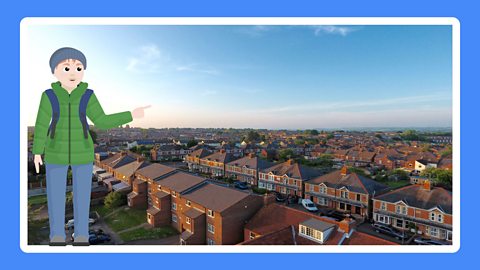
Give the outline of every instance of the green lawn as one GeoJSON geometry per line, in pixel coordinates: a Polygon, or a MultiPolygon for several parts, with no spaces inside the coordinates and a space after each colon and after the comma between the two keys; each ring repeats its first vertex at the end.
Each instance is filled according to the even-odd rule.
{"type": "Polygon", "coordinates": [[[28,244],[31,245],[37,245],[41,243],[43,241],[48,241],[49,235],[49,230],[48,228],[49,222],[48,218],[43,220],[29,221],[28,224],[28,244]]]}
{"type": "Polygon", "coordinates": [[[104,219],[105,221],[112,230],[116,232],[124,230],[141,224],[146,222],[146,211],[144,210],[125,208],[125,206],[122,206],[122,210],[118,211],[104,219]]]}
{"type": "Polygon", "coordinates": [[[39,195],[37,196],[32,196],[28,198],[28,202],[32,205],[48,204],[47,203],[47,196],[45,195],[39,195]]]}
{"type": "Polygon", "coordinates": [[[137,240],[152,239],[159,239],[163,238],[177,234],[177,231],[170,227],[162,227],[158,228],[150,228],[152,229],[141,228],[134,230],[125,232],[120,234],[120,236],[124,242],[137,240]]]}

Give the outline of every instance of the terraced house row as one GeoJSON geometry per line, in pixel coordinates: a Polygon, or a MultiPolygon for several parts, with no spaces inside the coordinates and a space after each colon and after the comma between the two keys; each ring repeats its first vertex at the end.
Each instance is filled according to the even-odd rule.
{"type": "Polygon", "coordinates": [[[262,196],[253,195],[211,183],[207,179],[160,164],[153,164],[138,171],[137,178],[134,182],[132,191],[128,196],[128,205],[133,208],[147,209],[146,214],[148,223],[155,227],[170,225],[181,234],[180,240],[182,244],[235,244],[243,240],[243,224],[254,215],[263,204],[262,196]]]}
{"type": "Polygon", "coordinates": [[[374,219],[377,222],[389,225],[402,230],[414,232],[429,237],[443,240],[452,241],[452,193],[440,187],[432,187],[430,181],[426,180],[421,184],[416,184],[397,189],[381,195],[374,197],[373,213],[374,219]]]}

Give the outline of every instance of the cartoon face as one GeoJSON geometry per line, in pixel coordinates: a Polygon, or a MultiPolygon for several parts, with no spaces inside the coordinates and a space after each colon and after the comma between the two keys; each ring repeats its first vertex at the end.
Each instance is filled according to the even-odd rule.
{"type": "Polygon", "coordinates": [[[72,59],[67,59],[67,60],[60,62],[56,67],[54,71],[54,75],[58,80],[64,88],[74,89],[82,81],[84,74],[84,66],[80,61],[72,59]]]}

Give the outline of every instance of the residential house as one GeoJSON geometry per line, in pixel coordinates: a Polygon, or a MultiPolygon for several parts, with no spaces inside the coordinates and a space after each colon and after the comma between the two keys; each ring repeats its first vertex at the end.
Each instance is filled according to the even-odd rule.
{"type": "Polygon", "coordinates": [[[156,161],[175,160],[183,160],[188,154],[192,152],[193,151],[189,149],[177,144],[169,144],[165,145],[162,145],[153,147],[150,151],[151,155],[151,159],[156,161]]]}
{"type": "Polygon", "coordinates": [[[250,153],[242,158],[232,161],[226,164],[226,177],[232,177],[237,180],[248,183],[255,186],[258,184],[258,175],[259,171],[272,166],[274,164],[258,157],[254,153],[250,153]]]}
{"type": "Polygon", "coordinates": [[[427,237],[449,241],[452,241],[452,193],[441,187],[432,187],[430,181],[426,180],[422,184],[406,186],[375,197],[373,207],[373,215],[375,222],[390,225],[398,229],[412,231],[427,237]]]}
{"type": "Polygon", "coordinates": [[[237,158],[232,154],[227,153],[224,149],[218,151],[206,156],[199,158],[199,171],[203,173],[211,175],[213,177],[223,177],[225,174],[225,164],[237,158]]]}
{"type": "Polygon", "coordinates": [[[373,196],[386,191],[388,187],[369,178],[358,174],[354,172],[349,172],[345,165],[341,170],[337,170],[332,172],[315,178],[305,183],[305,194],[304,198],[308,198],[318,205],[338,210],[367,218],[371,218],[372,200],[373,196]]]}
{"type": "Polygon", "coordinates": [[[203,158],[212,154],[212,151],[206,148],[202,147],[195,147],[197,148],[190,153],[188,154],[187,155],[185,160],[187,163],[190,172],[196,172],[200,171],[200,160],[203,158]]]}
{"type": "Polygon", "coordinates": [[[151,188],[155,180],[156,179],[165,175],[173,173],[178,170],[172,167],[166,166],[158,163],[154,163],[150,165],[136,171],[135,174],[135,178],[133,182],[132,192],[128,194],[127,199],[128,206],[134,208],[142,209],[147,208],[148,205],[151,204],[151,188]]]}
{"type": "Polygon", "coordinates": [[[147,222],[155,227],[169,225],[181,232],[181,224],[180,205],[183,203],[180,198],[181,194],[201,184],[207,180],[203,177],[201,177],[185,172],[179,171],[175,171],[156,178],[153,182],[150,183],[150,200],[149,207],[147,210],[147,222]]]}
{"type": "Polygon", "coordinates": [[[320,171],[300,165],[292,159],[287,160],[287,161],[274,165],[259,172],[259,176],[258,185],[260,188],[264,188],[268,190],[273,190],[283,194],[286,194],[294,196],[303,197],[304,187],[304,183],[309,180],[322,174],[320,171]]]}
{"type": "Polygon", "coordinates": [[[268,203],[257,212],[245,226],[244,233],[244,241],[239,245],[334,245],[355,244],[385,244],[393,244],[393,243],[376,237],[366,238],[364,234],[356,231],[356,224],[354,220],[350,219],[346,219],[339,222],[311,213],[274,203],[268,203]]]}
{"type": "Polygon", "coordinates": [[[263,198],[258,195],[251,195],[247,193],[215,184],[206,182],[180,195],[181,203],[177,207],[178,222],[182,232],[180,238],[181,244],[205,244],[214,245],[237,244],[243,240],[243,234],[244,224],[263,206],[263,198]]]}

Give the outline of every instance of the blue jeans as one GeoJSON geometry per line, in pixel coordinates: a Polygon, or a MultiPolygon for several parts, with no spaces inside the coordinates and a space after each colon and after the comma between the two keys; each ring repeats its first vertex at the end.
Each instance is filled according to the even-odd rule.
{"type": "Polygon", "coordinates": [[[71,166],[72,170],[73,184],[74,229],[75,237],[80,236],[88,237],[88,228],[90,201],[92,179],[93,167],[93,163],[74,165],[46,164],[47,203],[50,229],[50,239],[54,236],[66,237],[65,232],[65,214],[66,192],[66,183],[68,167],[71,166]]]}

